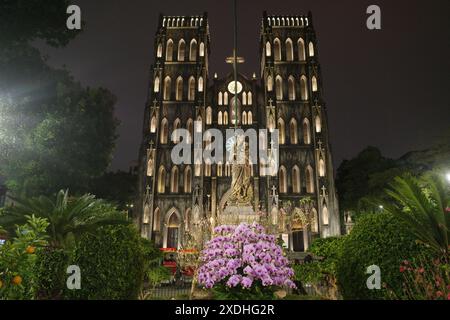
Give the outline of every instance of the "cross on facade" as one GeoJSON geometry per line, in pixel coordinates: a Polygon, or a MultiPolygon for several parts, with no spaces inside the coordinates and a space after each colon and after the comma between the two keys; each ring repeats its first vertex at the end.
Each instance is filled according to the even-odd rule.
{"type": "Polygon", "coordinates": [[[273,104],[273,101],[271,97],[268,101],[269,102],[269,106],[272,107],[273,107],[272,102],[273,104]]]}
{"type": "Polygon", "coordinates": [[[326,197],[326,187],[323,185],[321,189],[322,189],[322,193],[323,197],[326,197]]]}
{"type": "Polygon", "coordinates": [[[152,151],[154,143],[152,139],[149,144],[150,144],[150,148],[152,151]]]}
{"type": "Polygon", "coordinates": [[[272,187],[272,196],[275,197],[276,195],[276,187],[274,184],[272,187]]]}

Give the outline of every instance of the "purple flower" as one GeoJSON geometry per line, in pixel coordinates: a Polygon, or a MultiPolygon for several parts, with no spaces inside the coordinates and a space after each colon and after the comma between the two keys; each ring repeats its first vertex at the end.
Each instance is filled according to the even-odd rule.
{"type": "Polygon", "coordinates": [[[242,277],[238,275],[234,275],[232,276],[231,276],[227,282],[227,286],[232,287],[236,287],[240,282],[242,277]]]}
{"type": "Polygon", "coordinates": [[[243,277],[241,281],[242,286],[245,288],[250,288],[253,282],[253,280],[248,277],[243,277]]]}

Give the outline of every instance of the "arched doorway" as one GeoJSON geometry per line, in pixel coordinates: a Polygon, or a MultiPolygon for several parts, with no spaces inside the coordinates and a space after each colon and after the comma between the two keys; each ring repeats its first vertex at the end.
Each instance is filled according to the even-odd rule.
{"type": "Polygon", "coordinates": [[[181,219],[179,215],[175,210],[171,210],[171,212],[168,216],[166,222],[165,243],[165,247],[168,248],[174,248],[179,249],[181,231],[180,233],[181,221],[181,219]]]}

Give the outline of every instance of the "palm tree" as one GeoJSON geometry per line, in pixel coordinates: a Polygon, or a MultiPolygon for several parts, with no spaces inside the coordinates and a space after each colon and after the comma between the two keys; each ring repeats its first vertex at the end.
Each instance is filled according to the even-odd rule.
{"type": "Polygon", "coordinates": [[[13,199],[15,203],[12,207],[6,208],[0,216],[0,225],[7,230],[12,230],[17,225],[25,224],[29,215],[47,219],[49,223],[47,230],[50,239],[49,243],[51,247],[58,248],[65,248],[70,245],[81,235],[86,232],[92,232],[100,226],[116,224],[125,224],[129,223],[125,215],[117,210],[114,206],[89,194],[78,197],[70,198],[67,191],[61,190],[57,194],[55,199],[42,196],[37,198],[25,199],[13,199]]]}
{"type": "Polygon", "coordinates": [[[385,192],[395,201],[383,203],[383,210],[390,212],[404,221],[410,226],[411,230],[420,242],[424,243],[446,261],[448,261],[449,255],[450,217],[450,188],[446,185],[444,180],[436,173],[431,173],[420,179],[418,179],[409,175],[401,177],[396,177],[385,192]]]}

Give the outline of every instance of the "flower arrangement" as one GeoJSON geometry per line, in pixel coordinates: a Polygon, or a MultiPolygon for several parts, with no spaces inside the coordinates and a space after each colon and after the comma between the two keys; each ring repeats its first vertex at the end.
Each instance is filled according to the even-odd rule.
{"type": "Polygon", "coordinates": [[[288,260],[283,254],[282,248],[276,244],[275,236],[266,234],[264,227],[256,223],[250,224],[243,223],[238,226],[219,226],[214,229],[215,237],[206,244],[201,256],[201,265],[198,272],[198,282],[206,288],[214,288],[217,298],[234,299],[271,299],[276,289],[282,287],[296,288],[291,278],[295,274],[288,264],[288,260]]]}

